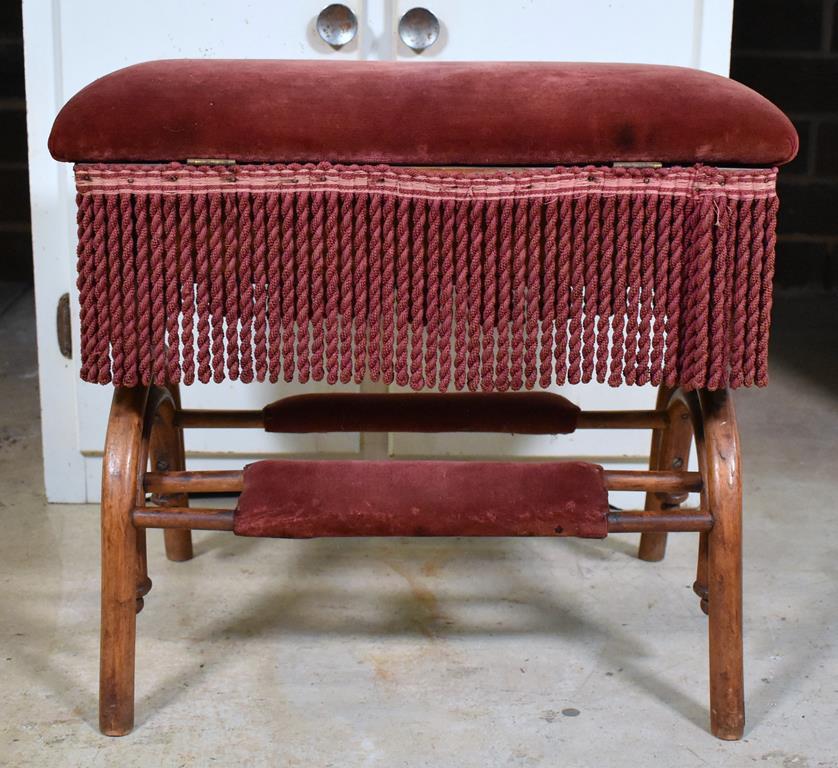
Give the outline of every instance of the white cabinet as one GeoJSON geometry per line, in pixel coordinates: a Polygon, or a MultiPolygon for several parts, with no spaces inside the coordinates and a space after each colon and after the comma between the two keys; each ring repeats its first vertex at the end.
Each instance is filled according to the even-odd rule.
{"type": "Polygon", "coordinates": [[[438,17],[440,25],[439,41],[418,55],[398,39],[395,23],[391,28],[392,42],[399,60],[499,60],[616,61],[687,66],[727,75],[728,71],[732,0],[529,0],[525,2],[508,2],[504,0],[424,0],[420,3],[397,0],[396,17],[420,5],[438,17]]]}
{"type": "MultiPolygon", "coordinates": [[[[539,0],[517,3],[495,0],[347,0],[358,19],[358,36],[338,50],[319,39],[314,22],[326,0],[206,0],[129,2],[125,0],[23,0],[33,230],[46,488],[50,501],[97,501],[101,451],[111,389],[78,381],[78,362],[61,357],[55,336],[55,308],[60,296],[68,290],[74,302],[74,196],[70,167],[57,164],[47,154],[46,141],[53,118],[64,101],[91,80],[117,68],[149,59],[198,57],[241,58],[395,59],[420,63],[431,60],[573,60],[672,63],[727,74],[732,0],[539,0]],[[429,8],[441,23],[437,42],[419,55],[401,43],[396,28],[401,15],[418,4],[429,8]]],[[[646,433],[611,433],[605,446],[599,433],[586,432],[563,438],[398,435],[366,444],[399,455],[450,453],[465,455],[605,455],[629,463],[648,450],[646,433]]],[[[364,444],[357,435],[292,436],[200,431],[186,437],[194,467],[235,466],[269,453],[359,456],[364,444]]],[[[302,387],[229,383],[182,388],[184,401],[190,407],[256,407],[302,387]]],[[[648,388],[611,391],[606,387],[587,385],[560,389],[585,408],[613,408],[615,403],[648,407],[654,394],[648,388]]]]}

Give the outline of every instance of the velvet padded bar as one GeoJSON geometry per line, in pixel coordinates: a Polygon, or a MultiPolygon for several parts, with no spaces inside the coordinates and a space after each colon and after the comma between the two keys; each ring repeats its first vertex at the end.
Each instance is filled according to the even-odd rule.
{"type": "Polygon", "coordinates": [[[227,158],[242,162],[329,162],[425,165],[542,165],[648,161],[770,166],[789,162],[797,153],[798,139],[792,124],[772,103],[743,85],[726,78],[688,68],[634,64],[572,63],[443,63],[341,62],[254,60],[168,60],[139,64],[111,73],[87,86],[71,99],[57,116],[48,145],[57,160],[99,162],[157,162],[204,158],[227,158]]]}
{"type": "Polygon", "coordinates": [[[263,412],[265,431],[292,433],[376,431],[413,432],[484,432],[530,434],[569,434],[575,431],[579,408],[559,395],[545,392],[521,393],[473,393],[451,394],[426,393],[402,394],[334,393],[301,395],[284,398],[265,407],[263,412]]]}
{"type": "Polygon", "coordinates": [[[608,500],[601,466],[579,462],[519,463],[508,462],[388,461],[260,461],[244,468],[244,486],[234,517],[234,533],[246,536],[296,538],[359,536],[574,536],[602,539],[607,533],[608,500]]]}

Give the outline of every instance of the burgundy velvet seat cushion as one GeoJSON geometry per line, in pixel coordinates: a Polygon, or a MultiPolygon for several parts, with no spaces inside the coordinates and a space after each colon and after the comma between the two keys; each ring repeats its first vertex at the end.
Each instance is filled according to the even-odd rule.
{"type": "Polygon", "coordinates": [[[149,62],[122,69],[97,80],[75,95],[57,116],[48,145],[58,160],[100,162],[159,162],[201,158],[225,158],[243,162],[331,162],[424,165],[547,165],[631,161],[763,166],[786,163],[795,156],[798,144],[795,130],[783,113],[759,94],[732,80],[692,69],[655,65],[572,63],[446,63],[332,62],[257,60],[174,60],[149,62]]]}
{"type": "Polygon", "coordinates": [[[245,467],[243,489],[234,517],[234,530],[237,535],[292,538],[359,536],[573,536],[602,538],[607,535],[608,498],[601,466],[577,462],[346,461],[259,461],[245,467]]]}

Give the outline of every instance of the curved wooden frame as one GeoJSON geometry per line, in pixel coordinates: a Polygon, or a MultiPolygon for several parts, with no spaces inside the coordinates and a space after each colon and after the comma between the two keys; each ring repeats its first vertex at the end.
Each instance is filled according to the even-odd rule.
{"type": "MultiPolygon", "coordinates": [[[[709,618],[711,731],[721,739],[740,739],[744,725],[742,650],[741,480],[738,434],[731,398],[727,390],[690,392],[661,388],[654,411],[579,413],[578,428],[649,428],[653,430],[649,471],[605,471],[608,490],[646,490],[644,510],[615,510],[608,514],[608,532],[642,532],[639,557],[651,561],[663,558],[668,531],[695,531],[701,533],[695,589],[709,618]],[[699,472],[686,471],[692,438],[696,444],[699,472]],[[679,508],[689,492],[701,492],[699,508],[679,508]]],[[[145,528],[164,528],[167,556],[174,561],[192,557],[191,529],[232,530],[232,510],[189,508],[189,493],[213,491],[239,492],[242,484],[241,471],[191,472],[185,470],[182,429],[198,427],[262,427],[259,411],[186,411],[181,408],[177,387],[117,388],[114,393],[105,447],[102,494],[102,607],[100,697],[100,728],[108,735],[122,735],[132,730],[134,714],[134,654],[137,613],[151,585],[147,572],[145,528]]]]}
{"type": "Polygon", "coordinates": [[[709,621],[709,651],[711,730],[719,739],[734,740],[741,738],[744,730],[744,695],[742,597],[742,496],[741,455],[738,430],[732,399],[728,390],[710,391],[703,390],[691,395],[699,467],[703,478],[702,504],[713,517],[713,527],[704,537],[699,559],[699,582],[704,577],[707,591],[705,606],[709,621]]]}
{"type": "Polygon", "coordinates": [[[142,593],[146,586],[144,547],[131,520],[131,507],[144,500],[142,488],[138,483],[142,465],[144,420],[149,391],[146,387],[116,388],[113,398],[104,449],[101,510],[102,546],[100,681],[99,728],[107,735],[124,735],[133,728],[135,643],[138,590],[142,593]]]}
{"type": "MultiPolygon", "coordinates": [[[[651,442],[649,467],[651,471],[682,470],[688,466],[693,429],[689,411],[678,391],[661,385],[658,392],[656,409],[667,414],[665,428],[653,430],[651,442]]],[[[667,532],[650,532],[642,534],[638,554],[641,559],[652,562],[663,560],[665,555],[667,532]]],[[[686,493],[668,492],[647,493],[645,504],[646,509],[656,509],[661,510],[677,508],[686,498],[686,493]]]]}
{"type": "MultiPolygon", "coordinates": [[[[149,461],[152,471],[163,472],[175,472],[185,470],[185,458],[183,432],[176,422],[181,405],[178,387],[170,384],[165,390],[160,390],[161,396],[153,413],[154,427],[150,434],[149,461]]],[[[163,531],[167,559],[179,562],[191,559],[193,555],[191,532],[187,529],[172,529],[163,531]]],[[[160,493],[152,496],[152,500],[157,506],[183,508],[189,505],[188,496],[183,493],[166,494],[160,493]]]]}
{"type": "MultiPolygon", "coordinates": [[[[174,422],[180,404],[177,388],[140,387],[115,388],[104,449],[101,510],[102,546],[101,642],[100,651],[100,728],[106,735],[124,735],[133,728],[136,615],[143,608],[144,599],[153,584],[148,576],[145,530],[134,525],[132,515],[136,507],[145,505],[144,479],[150,458],[155,468],[184,469],[183,432],[174,422]]],[[[190,530],[165,531],[166,552],[170,560],[186,560],[192,557],[190,530]]],[[[156,501],[164,505],[187,506],[187,497],[159,497],[156,501]]]]}
{"type": "MultiPolygon", "coordinates": [[[[710,514],[714,523],[709,531],[700,533],[696,582],[692,588],[701,599],[701,608],[708,616],[711,732],[720,739],[735,740],[742,738],[745,723],[742,606],[742,497],[741,454],[738,427],[731,395],[728,390],[703,390],[686,392],[679,389],[667,394],[669,408],[676,407],[689,416],[702,483],[700,507],[710,514]]],[[[688,453],[689,443],[685,426],[682,432],[671,437],[668,445],[677,445],[688,453]]]]}

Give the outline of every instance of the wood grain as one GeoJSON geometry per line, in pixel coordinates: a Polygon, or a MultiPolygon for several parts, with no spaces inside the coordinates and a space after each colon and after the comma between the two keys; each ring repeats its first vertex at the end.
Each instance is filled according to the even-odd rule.
{"type": "MultiPolygon", "coordinates": [[[[682,400],[676,397],[673,389],[661,385],[657,396],[656,411],[667,413],[666,426],[661,429],[655,429],[652,435],[649,466],[651,470],[660,470],[686,469],[689,462],[689,455],[692,438],[692,425],[689,412],[682,400]]],[[[642,535],[638,551],[639,559],[651,562],[661,561],[665,556],[667,533],[649,532],[642,535]]],[[[647,491],[645,508],[659,510],[676,506],[683,500],[676,490],[666,491],[658,489],[647,491]]]]}
{"type": "MultiPolygon", "coordinates": [[[[161,471],[169,470],[178,471],[185,469],[184,443],[182,430],[176,423],[176,415],[181,403],[177,385],[169,385],[166,389],[155,388],[154,392],[157,396],[152,417],[154,421],[149,450],[150,465],[152,470],[161,471]]],[[[193,556],[191,533],[187,530],[165,530],[164,537],[166,556],[171,561],[180,562],[190,560],[193,556]]],[[[189,497],[181,493],[173,495],[164,493],[155,497],[155,503],[162,506],[184,507],[189,505],[189,497]]]]}
{"type": "Polygon", "coordinates": [[[137,584],[140,571],[136,531],[132,519],[133,508],[142,501],[142,491],[138,483],[143,453],[143,417],[149,390],[144,387],[120,388],[114,390],[104,452],[101,513],[102,563],[100,674],[100,728],[106,735],[124,735],[132,729],[134,720],[134,684],[137,584]]]}

